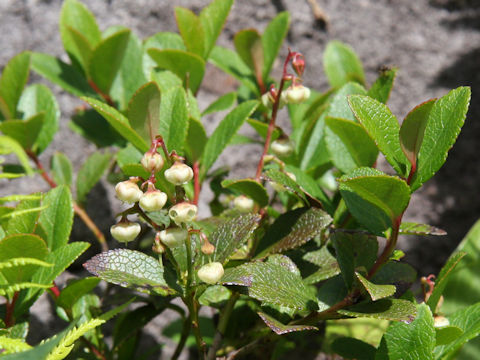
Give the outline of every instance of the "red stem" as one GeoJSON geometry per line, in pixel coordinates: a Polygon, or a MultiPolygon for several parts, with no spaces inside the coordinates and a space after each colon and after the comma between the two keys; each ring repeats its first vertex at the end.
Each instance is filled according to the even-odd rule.
{"type": "Polygon", "coordinates": [[[270,144],[273,131],[275,128],[275,123],[277,114],[279,107],[281,96],[285,81],[285,78],[287,74],[287,68],[288,64],[292,56],[292,52],[291,54],[290,50],[284,63],[283,72],[278,91],[276,95],[275,101],[273,105],[272,114],[269,124],[263,152],[260,159],[258,164],[255,178],[258,183],[263,169],[264,163],[264,158],[268,151],[270,144]]]}
{"type": "MultiPolygon", "coordinates": [[[[108,251],[108,245],[104,235],[89,216],[84,209],[75,202],[73,202],[73,208],[76,215],[80,217],[85,224],[92,232],[97,239],[101,246],[103,251],[108,251]]],[[[35,163],[36,167],[40,170],[40,174],[50,187],[53,188],[57,187],[57,183],[52,179],[35,153],[30,150],[26,150],[27,154],[34,163],[35,163]]]]}
{"type": "Polygon", "coordinates": [[[199,162],[197,161],[193,164],[194,184],[194,196],[193,203],[194,205],[198,205],[199,197],[201,189],[201,185],[199,179],[199,162]]]}
{"type": "Polygon", "coordinates": [[[60,296],[60,292],[58,286],[54,283],[56,282],[54,282],[52,287],[49,289],[53,294],[56,297],[54,298],[58,298],[60,296]]]}
{"type": "Polygon", "coordinates": [[[19,295],[19,291],[16,291],[13,296],[13,297],[10,303],[7,299],[6,308],[5,325],[7,329],[15,324],[14,315],[13,317],[15,305],[19,295]]]}
{"type": "Polygon", "coordinates": [[[95,92],[99,94],[107,103],[109,105],[113,107],[115,107],[115,105],[112,99],[109,95],[104,93],[103,91],[99,89],[97,85],[90,79],[88,82],[89,84],[95,92]]]}

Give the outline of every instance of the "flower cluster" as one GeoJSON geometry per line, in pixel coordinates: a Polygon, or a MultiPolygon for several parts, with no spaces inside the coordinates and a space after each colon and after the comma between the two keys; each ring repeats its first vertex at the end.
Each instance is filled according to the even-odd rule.
{"type": "MultiPolygon", "coordinates": [[[[155,150],[161,140],[155,140],[152,144],[152,148],[142,156],[141,163],[143,168],[151,174],[150,178],[139,186],[139,182],[143,179],[136,177],[132,177],[125,181],[119,182],[115,187],[117,199],[129,204],[135,204],[132,208],[123,212],[120,221],[111,227],[111,235],[118,241],[126,243],[133,240],[140,234],[141,228],[140,224],[128,220],[127,215],[136,212],[146,216],[145,212],[161,211],[168,202],[168,195],[155,187],[156,175],[163,167],[165,159],[155,150]],[[141,190],[146,187],[146,191],[141,190]]],[[[154,241],[153,250],[158,253],[164,253],[167,248],[176,248],[184,245],[189,236],[187,225],[197,217],[197,206],[187,201],[182,201],[177,200],[168,210],[168,214],[171,220],[171,225],[161,231],[158,225],[153,227],[157,230],[154,241]]],[[[164,171],[164,176],[166,180],[177,187],[180,187],[191,181],[194,175],[192,168],[184,163],[182,158],[173,152],[170,156],[174,161],[173,165],[164,171]]],[[[197,274],[200,280],[210,284],[216,283],[223,275],[223,264],[216,262],[204,265],[200,268],[197,274]]],[[[200,233],[202,241],[201,252],[210,256],[215,251],[215,247],[208,240],[204,234],[200,233]]],[[[191,229],[192,233],[199,231],[191,229]]],[[[181,187],[179,193],[183,193],[181,187]]]]}

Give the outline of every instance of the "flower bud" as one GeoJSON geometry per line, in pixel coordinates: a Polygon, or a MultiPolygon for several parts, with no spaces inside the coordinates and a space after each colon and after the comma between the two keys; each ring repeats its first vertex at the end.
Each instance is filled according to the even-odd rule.
{"type": "Polygon", "coordinates": [[[445,327],[450,325],[449,321],[446,317],[442,316],[435,316],[434,321],[434,327],[436,328],[440,328],[445,327]]]}
{"type": "Polygon", "coordinates": [[[295,104],[299,104],[307,100],[310,96],[311,92],[309,88],[302,85],[292,85],[288,88],[283,92],[282,91],[282,96],[284,96],[284,100],[286,103],[295,104]]]}
{"type": "Polygon", "coordinates": [[[171,183],[175,185],[181,185],[185,184],[190,181],[193,177],[193,172],[192,168],[185,164],[180,162],[175,162],[170,168],[165,171],[165,178],[171,183]]]}
{"type": "Polygon", "coordinates": [[[186,202],[182,202],[171,207],[169,211],[169,215],[172,220],[177,224],[188,222],[194,220],[197,214],[197,207],[193,204],[186,202]]]}
{"type": "Polygon", "coordinates": [[[201,248],[201,252],[206,255],[210,255],[214,253],[215,249],[215,246],[209,242],[207,241],[206,241],[202,244],[201,248]]]}
{"type": "MultiPolygon", "coordinates": [[[[275,99],[270,90],[262,95],[261,100],[262,104],[268,109],[272,109],[275,102],[275,99]]],[[[284,99],[283,96],[281,96],[279,104],[279,109],[282,109],[285,105],[286,104],[284,99]]]]}
{"type": "Polygon", "coordinates": [[[141,208],[146,211],[157,211],[161,210],[167,201],[167,195],[163,192],[156,190],[154,191],[148,191],[142,195],[139,201],[141,208]]]}
{"type": "Polygon", "coordinates": [[[253,211],[255,203],[252,199],[244,195],[240,195],[234,199],[234,205],[237,210],[243,213],[248,213],[253,211]]]}
{"type": "Polygon", "coordinates": [[[281,138],[274,140],[271,145],[271,149],[274,154],[279,157],[286,157],[290,155],[294,150],[294,146],[292,141],[287,138],[281,138]]]}
{"type": "Polygon", "coordinates": [[[164,164],[164,160],[162,156],[158,153],[156,152],[151,153],[153,152],[147,151],[144,155],[141,160],[141,162],[142,166],[149,172],[153,172],[151,171],[157,172],[161,170],[164,164]]]}
{"type": "Polygon", "coordinates": [[[120,222],[115,225],[111,226],[110,231],[113,238],[120,242],[128,242],[133,240],[137,237],[141,230],[140,224],[127,221],[125,222],[120,222]]]}
{"type": "Polygon", "coordinates": [[[305,61],[303,55],[299,53],[295,53],[295,54],[292,61],[292,66],[297,74],[297,75],[301,77],[303,74],[305,67],[305,61]]]}
{"type": "Polygon", "coordinates": [[[185,229],[177,227],[173,227],[175,228],[170,228],[160,231],[158,235],[163,244],[170,248],[174,248],[183,245],[188,235],[188,231],[185,229]]]}
{"type": "Polygon", "coordinates": [[[200,279],[204,282],[208,284],[214,284],[218,282],[222,277],[224,273],[224,269],[221,263],[217,262],[213,262],[202,266],[198,271],[197,274],[200,279]]]}
{"type": "Polygon", "coordinates": [[[138,186],[134,180],[126,180],[128,181],[119,182],[115,187],[116,195],[118,199],[127,203],[137,203],[143,194],[143,193],[138,186]]]}

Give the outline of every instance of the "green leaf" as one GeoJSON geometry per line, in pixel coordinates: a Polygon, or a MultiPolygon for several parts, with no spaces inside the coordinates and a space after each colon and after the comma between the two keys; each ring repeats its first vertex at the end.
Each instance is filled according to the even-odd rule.
{"type": "Polygon", "coordinates": [[[173,290],[169,288],[163,276],[164,271],[163,267],[158,260],[154,258],[137,251],[122,249],[117,249],[101,253],[86,262],[84,266],[88,271],[106,281],[115,284],[125,287],[131,287],[136,290],[149,293],[151,291],[164,295],[173,294],[173,290]]]}
{"type": "Polygon", "coordinates": [[[372,282],[376,284],[394,284],[400,291],[408,289],[412,283],[416,281],[417,277],[417,273],[415,269],[406,263],[404,263],[397,261],[390,261],[379,269],[371,279],[372,282]]]}
{"type": "Polygon", "coordinates": [[[381,71],[380,74],[368,91],[367,95],[377,100],[382,103],[386,104],[388,100],[397,74],[398,68],[393,68],[387,70],[381,71]]]}
{"type": "Polygon", "coordinates": [[[225,286],[219,285],[214,285],[212,286],[208,286],[204,292],[199,296],[198,300],[201,305],[213,307],[220,309],[224,307],[226,302],[232,294],[230,290],[228,290],[225,286]]]}
{"type": "Polygon", "coordinates": [[[436,344],[437,346],[442,345],[446,345],[454,341],[460,337],[463,333],[463,330],[456,326],[444,326],[446,327],[435,328],[436,336],[436,344]]]}
{"type": "Polygon", "coordinates": [[[101,280],[100,278],[92,277],[85,277],[87,278],[78,279],[74,280],[67,285],[60,293],[60,294],[56,300],[57,304],[65,309],[71,309],[74,304],[76,303],[79,298],[93,290],[98,284],[101,280]]]}
{"type": "Polygon", "coordinates": [[[202,24],[200,18],[195,15],[191,10],[185,8],[179,7],[175,7],[175,16],[178,28],[186,47],[189,52],[196,54],[203,57],[205,50],[205,38],[204,29],[202,24]]]}
{"type": "Polygon", "coordinates": [[[71,162],[67,156],[59,152],[55,152],[51,158],[50,166],[52,175],[55,182],[59,185],[65,185],[69,186],[72,184],[73,172],[73,167],[71,162]]]}
{"type": "Polygon", "coordinates": [[[376,259],[378,251],[378,243],[375,237],[356,233],[350,234],[339,231],[331,234],[331,240],[334,246],[338,263],[342,273],[342,276],[348,289],[351,289],[353,285],[355,273],[355,269],[360,268],[367,271],[372,267],[376,259]]]}
{"type": "Polygon", "coordinates": [[[78,172],[76,184],[77,184],[77,201],[81,203],[85,202],[87,196],[90,191],[100,179],[109,166],[110,165],[111,155],[108,153],[102,154],[98,152],[95,152],[89,156],[78,172]]]}
{"type": "Polygon", "coordinates": [[[16,283],[9,285],[0,285],[0,295],[3,296],[11,297],[14,292],[17,292],[26,289],[36,289],[40,288],[42,289],[46,289],[51,287],[51,285],[45,285],[28,282],[19,282],[21,283],[16,283]]]}
{"type": "Polygon", "coordinates": [[[182,80],[176,75],[172,72],[167,70],[159,70],[155,69],[150,75],[152,81],[156,82],[160,89],[160,93],[164,93],[172,88],[177,87],[182,87],[182,80]]]}
{"type": "Polygon", "coordinates": [[[158,133],[158,129],[160,120],[160,90],[155,82],[148,82],[141,87],[133,96],[129,103],[128,110],[128,119],[131,126],[147,143],[151,143],[155,138],[158,133]]]}
{"type": "Polygon", "coordinates": [[[160,68],[171,71],[181,78],[184,84],[188,84],[188,87],[195,93],[198,91],[204,75],[205,69],[205,61],[200,57],[192,53],[181,50],[171,49],[162,50],[154,48],[147,49],[147,51],[150,56],[157,64],[160,68]]]}
{"type": "Polygon", "coordinates": [[[2,349],[4,355],[11,353],[20,353],[24,351],[28,350],[32,347],[26,343],[24,339],[12,338],[4,336],[0,336],[0,349],[2,349]]]}
{"type": "Polygon", "coordinates": [[[180,87],[175,87],[162,94],[162,98],[160,106],[160,121],[158,129],[158,132],[163,138],[168,150],[171,151],[175,150],[178,153],[182,154],[187,136],[189,122],[186,91],[180,87]]]}
{"type": "Polygon", "coordinates": [[[124,54],[125,54],[129,39],[130,33],[130,29],[123,29],[102,40],[93,50],[90,59],[88,70],[89,77],[98,88],[105,94],[109,94],[112,85],[115,77],[120,68],[124,54]]]}
{"type": "Polygon", "coordinates": [[[442,236],[447,235],[446,231],[436,227],[426,224],[406,222],[401,223],[399,233],[403,235],[431,235],[442,236]]]}
{"type": "MultiPolygon", "coordinates": [[[[307,289],[298,273],[296,267],[292,270],[289,264],[281,265],[276,262],[270,260],[266,262],[250,262],[234,268],[227,268],[224,275],[221,280],[224,285],[237,285],[247,287],[248,295],[260,301],[264,304],[276,305],[299,311],[306,310],[316,310],[318,307],[314,294],[307,289]]],[[[272,257],[277,257],[280,255],[275,255],[272,257]]]]}
{"type": "Polygon", "coordinates": [[[295,181],[291,179],[288,175],[278,170],[274,169],[269,169],[264,173],[263,178],[268,181],[271,181],[281,186],[290,192],[294,193],[298,198],[302,200],[306,203],[309,203],[304,192],[295,181]]]}
{"type": "Polygon", "coordinates": [[[256,95],[260,95],[254,75],[247,65],[243,62],[237,53],[229,49],[215,45],[210,55],[209,61],[226,73],[229,74],[246,86],[251,91],[256,95]]]}
{"type": "Polygon", "coordinates": [[[446,160],[448,152],[455,142],[458,135],[464,123],[469,104],[471,93],[470,88],[466,87],[460,87],[451,91],[446,95],[436,101],[430,111],[424,133],[423,141],[418,152],[417,171],[413,178],[411,186],[413,192],[417,189],[437,172],[446,160]]]}
{"type": "Polygon", "coordinates": [[[9,202],[15,202],[25,200],[37,200],[41,199],[41,195],[37,194],[25,195],[17,194],[13,194],[15,195],[9,195],[1,197],[0,198],[0,204],[6,203],[9,202]]]}
{"type": "Polygon", "coordinates": [[[294,332],[309,330],[318,330],[318,328],[314,326],[304,325],[286,325],[282,323],[276,319],[262,312],[257,312],[260,317],[269,328],[278,335],[282,335],[294,332]]]}
{"type": "Polygon", "coordinates": [[[370,344],[355,338],[349,337],[342,337],[334,340],[331,346],[333,351],[341,356],[345,359],[368,360],[374,360],[375,356],[376,348],[370,344]]]}
{"type": "Polygon", "coordinates": [[[0,155],[14,153],[17,157],[20,163],[25,171],[27,175],[32,175],[34,172],[29,163],[29,160],[27,155],[20,144],[12,138],[7,136],[0,136],[0,155]]]}
{"type": "Polygon", "coordinates": [[[86,96],[95,97],[97,96],[86,80],[86,78],[76,69],[71,65],[65,63],[59,59],[47,54],[37,53],[31,53],[31,66],[33,70],[50,81],[58,85],[75,96],[86,96]]]}
{"type": "Polygon", "coordinates": [[[404,180],[397,177],[387,175],[377,170],[366,168],[360,168],[338,179],[341,194],[353,216],[362,224],[375,234],[379,234],[391,227],[396,218],[401,215],[409,203],[410,197],[410,189],[404,180]]]}
{"type": "MultiPolygon", "coordinates": [[[[0,241],[0,262],[11,260],[17,258],[32,258],[49,262],[46,258],[48,251],[46,244],[39,236],[31,234],[15,234],[4,237],[0,241]]],[[[32,277],[36,270],[40,268],[40,265],[29,264],[24,266],[11,268],[5,268],[0,271],[1,274],[6,280],[10,284],[26,282],[33,282],[32,277]]]]}
{"type": "Polygon", "coordinates": [[[101,33],[99,29],[94,16],[83,3],[76,0],[66,0],[63,4],[60,16],[60,22],[59,24],[62,41],[65,49],[74,65],[81,65],[84,71],[88,68],[84,53],[86,45],[91,49],[101,41],[101,33]],[[84,37],[83,44],[79,41],[79,36],[84,37]]]}
{"type": "Polygon", "coordinates": [[[337,310],[340,314],[353,317],[363,317],[396,321],[411,322],[415,319],[417,311],[415,305],[411,301],[396,299],[383,299],[373,302],[361,303],[342,310],[337,310]]]}
{"type": "Polygon", "coordinates": [[[218,262],[226,264],[231,256],[246,243],[252,237],[253,233],[259,224],[260,218],[258,214],[246,214],[234,218],[220,225],[209,237],[209,242],[215,246],[214,254],[208,255],[204,255],[200,256],[197,261],[197,265],[200,266],[211,261],[218,262]]]}
{"type": "Polygon", "coordinates": [[[347,174],[356,168],[364,166],[372,166],[375,162],[378,156],[378,150],[375,144],[362,127],[361,125],[345,119],[327,117],[325,121],[326,126],[325,139],[332,161],[336,168],[347,174]]]}
{"type": "Polygon", "coordinates": [[[249,197],[255,201],[261,208],[265,207],[268,203],[269,198],[265,187],[255,180],[251,179],[231,180],[230,179],[222,181],[221,185],[225,188],[232,190],[237,193],[245,195],[249,197]]]}
{"type": "Polygon", "coordinates": [[[238,54],[245,64],[252,70],[258,80],[262,78],[262,71],[264,60],[263,48],[262,43],[262,39],[260,35],[256,30],[252,29],[246,29],[240,31],[235,34],[234,41],[235,48],[238,54]]]}
{"type": "Polygon", "coordinates": [[[320,209],[316,208],[300,208],[288,212],[279,216],[267,231],[265,235],[260,241],[258,246],[256,258],[264,257],[270,254],[282,252],[298,247],[317,236],[321,234],[332,221],[332,219],[327,213],[320,209]]]}
{"type": "Polygon", "coordinates": [[[34,233],[37,226],[40,211],[45,208],[41,206],[41,202],[42,196],[34,199],[26,199],[22,201],[16,206],[15,211],[8,214],[10,218],[8,222],[8,226],[5,227],[5,231],[7,235],[17,234],[22,233],[34,233]]]}
{"type": "Polygon", "coordinates": [[[453,273],[456,266],[467,253],[463,252],[456,252],[451,256],[443,267],[435,280],[435,284],[434,289],[432,293],[428,299],[427,304],[431,308],[432,313],[436,314],[438,304],[449,279],[450,275],[453,273]]]}
{"type": "Polygon", "coordinates": [[[372,301],[376,301],[384,298],[392,296],[396,291],[396,287],[393,285],[381,285],[375,284],[367,280],[367,279],[357,272],[355,272],[356,277],[371,297],[372,301]]]}
{"type": "Polygon", "coordinates": [[[232,0],[212,0],[210,4],[203,9],[199,15],[200,21],[203,27],[205,35],[204,58],[207,59],[217,39],[220,34],[230,10],[234,1],[232,0]]]}
{"type": "Polygon", "coordinates": [[[0,131],[14,139],[25,149],[31,149],[35,143],[41,131],[44,121],[44,113],[39,113],[32,116],[26,120],[8,120],[0,123],[0,131]]]}
{"type": "Polygon", "coordinates": [[[399,134],[400,128],[396,118],[385,105],[367,96],[355,95],[349,96],[349,104],[356,117],[370,136],[375,142],[380,150],[385,156],[387,160],[400,175],[406,175],[407,171],[407,160],[400,146],[399,134]]]}
{"type": "Polygon", "coordinates": [[[208,139],[205,129],[200,120],[190,117],[189,120],[188,130],[187,137],[185,143],[185,151],[188,159],[194,162],[198,161],[201,157],[208,139]]]}
{"type": "Polygon", "coordinates": [[[234,105],[237,100],[237,93],[235,92],[231,92],[221,96],[209,105],[202,113],[202,117],[208,114],[217,112],[229,109],[230,108],[234,105]]]}
{"type": "Polygon", "coordinates": [[[425,130],[430,113],[435,102],[435,98],[419,105],[409,112],[404,120],[400,129],[399,137],[400,139],[400,144],[406,157],[412,165],[416,167],[418,152],[421,146],[423,139],[425,130]]]}
{"type": "Polygon", "coordinates": [[[349,105],[348,98],[351,95],[366,95],[366,91],[364,87],[358,83],[352,82],[348,82],[336,91],[333,96],[326,112],[326,116],[347,119],[347,120],[356,121],[356,118],[349,105]]]}
{"type": "Polygon", "coordinates": [[[48,248],[53,251],[67,244],[73,224],[73,202],[69,188],[63,185],[61,185],[49,191],[44,197],[42,204],[48,207],[40,213],[39,222],[41,225],[47,236],[46,240],[48,248]]]}
{"type": "Polygon", "coordinates": [[[337,88],[350,81],[354,81],[364,85],[365,81],[365,77],[362,64],[358,57],[350,46],[337,41],[332,41],[328,43],[323,56],[324,70],[331,86],[337,88]]]}
{"type": "MultiPolygon", "coordinates": [[[[257,133],[263,138],[265,139],[267,135],[268,131],[268,123],[263,122],[256,119],[250,118],[248,120],[247,118],[247,123],[254,128],[257,133]]],[[[271,141],[273,141],[280,137],[281,133],[279,129],[276,128],[272,131],[271,136],[271,141]]]]}
{"type": "Polygon", "coordinates": [[[17,257],[12,259],[5,261],[0,262],[0,270],[5,268],[9,268],[28,265],[34,265],[42,267],[50,267],[54,265],[34,258],[24,257],[17,257]]]}
{"type": "Polygon", "coordinates": [[[34,146],[33,149],[38,154],[45,150],[52,140],[59,127],[60,111],[55,97],[49,88],[40,84],[36,84],[26,88],[21,97],[18,106],[18,111],[23,115],[24,120],[43,112],[44,114],[44,118],[43,125],[39,133],[34,146]]]}
{"type": "Polygon", "coordinates": [[[304,284],[314,284],[327,279],[331,278],[336,275],[340,274],[340,269],[338,263],[336,259],[329,251],[326,246],[322,246],[320,249],[315,251],[306,253],[303,257],[303,260],[307,261],[319,267],[319,269],[304,279],[304,284]]]}
{"type": "Polygon", "coordinates": [[[58,334],[50,338],[38,345],[28,350],[13,354],[2,356],[2,360],[34,360],[47,359],[50,353],[63,339],[70,330],[74,327],[75,323],[71,323],[65,330],[58,334]]]}
{"type": "Polygon", "coordinates": [[[146,152],[149,148],[148,144],[132,129],[128,122],[127,118],[114,108],[109,106],[98,100],[91,98],[85,97],[80,98],[86,102],[107,120],[110,125],[120,134],[133,145],[143,152],[146,152]]]}
{"type": "Polygon", "coordinates": [[[17,105],[28,79],[30,63],[30,52],[22,52],[11,59],[4,68],[0,80],[0,113],[7,119],[14,119],[17,115],[17,105]]]}
{"type": "Polygon", "coordinates": [[[423,303],[418,306],[418,314],[416,318],[412,323],[408,324],[397,322],[391,324],[383,338],[375,359],[404,360],[421,360],[433,359],[433,353],[435,346],[435,337],[434,320],[429,308],[423,303]]]}
{"type": "Polygon", "coordinates": [[[285,37],[287,34],[290,23],[290,14],[287,12],[281,12],[268,24],[262,36],[262,42],[264,57],[263,68],[262,72],[264,80],[267,80],[275,60],[281,47],[285,37]]]}
{"type": "Polygon", "coordinates": [[[437,347],[435,350],[436,359],[454,359],[458,358],[456,353],[461,347],[463,345],[470,340],[476,337],[480,334],[480,302],[473,305],[462,309],[448,316],[451,326],[455,326],[463,330],[463,334],[454,341],[446,345],[437,347]]]}
{"type": "MultiPolygon", "coordinates": [[[[51,252],[49,252],[44,261],[55,264],[53,265],[55,266],[47,268],[43,267],[37,270],[33,276],[32,281],[39,284],[44,284],[50,287],[53,281],[85,251],[90,245],[84,242],[74,242],[62,246],[51,252]]],[[[43,293],[43,290],[35,289],[30,289],[25,293],[20,295],[19,299],[15,308],[15,316],[19,316],[28,310],[39,296],[43,293]]]]}
{"type": "Polygon", "coordinates": [[[251,100],[253,101],[246,101],[239,105],[234,109],[223,119],[207,141],[201,160],[201,178],[204,178],[207,172],[238,130],[247,118],[251,115],[258,105],[257,101],[251,100]]]}
{"type": "Polygon", "coordinates": [[[141,86],[147,82],[147,77],[144,73],[143,66],[144,53],[141,40],[133,33],[130,33],[127,45],[119,69],[111,87],[110,94],[113,100],[118,103],[118,107],[123,110],[127,108],[128,103],[134,94],[141,86]]]}

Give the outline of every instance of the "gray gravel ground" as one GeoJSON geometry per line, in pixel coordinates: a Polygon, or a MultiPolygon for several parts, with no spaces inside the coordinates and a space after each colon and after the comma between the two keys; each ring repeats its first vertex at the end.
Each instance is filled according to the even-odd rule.
{"type": "MultiPolygon", "coordinates": [[[[364,63],[367,79],[371,84],[380,66],[398,66],[400,70],[389,104],[394,114],[402,119],[412,107],[430,98],[441,96],[450,89],[462,85],[472,85],[473,95],[466,124],[443,169],[415,195],[406,216],[408,220],[427,222],[447,230],[449,236],[441,238],[402,238],[401,246],[408,251],[407,259],[416,266],[421,274],[436,272],[448,255],[480,215],[480,203],[477,190],[480,179],[480,164],[476,142],[480,134],[480,104],[478,90],[480,83],[480,1],[473,0],[317,0],[330,20],[326,29],[317,24],[307,0],[237,0],[219,41],[223,45],[231,47],[233,34],[240,29],[252,27],[262,30],[279,11],[288,10],[293,18],[287,42],[289,47],[304,54],[307,61],[306,85],[321,91],[328,88],[322,69],[322,54],[327,40],[338,39],[352,45],[364,63]]],[[[65,58],[58,31],[58,19],[62,0],[0,0],[0,70],[13,55],[23,50],[42,51],[65,58]]],[[[198,12],[208,1],[126,0],[85,0],[86,4],[95,14],[102,29],[117,24],[129,26],[141,39],[160,31],[176,31],[172,9],[178,4],[198,12]]],[[[70,130],[67,125],[72,111],[80,102],[53,85],[62,113],[61,128],[49,150],[41,157],[46,163],[54,150],[65,152],[72,160],[76,170],[95,148],[70,130]]],[[[113,200],[111,188],[105,181],[94,189],[88,210],[106,233],[113,220],[112,214],[118,209],[118,202],[113,200]],[[95,199],[110,199],[99,204],[95,199]]],[[[259,147],[251,146],[240,152],[236,149],[222,156],[218,163],[232,166],[234,176],[248,176],[254,173],[253,164],[248,160],[258,156],[259,147]]],[[[211,67],[200,95],[200,105],[203,109],[213,98],[232,86],[232,81],[211,67]]],[[[0,194],[23,193],[47,189],[40,179],[33,181],[0,182],[0,194]]],[[[76,221],[73,239],[92,240],[91,235],[76,221]]],[[[220,118],[207,118],[210,130],[220,118]]],[[[166,347],[163,358],[168,359],[172,347],[166,347]]],[[[39,324],[49,323],[38,315],[39,324]]],[[[44,81],[33,75],[32,81],[44,81]]],[[[156,329],[151,336],[159,334],[156,329]]],[[[282,53],[287,53],[284,45],[282,53]]]]}

